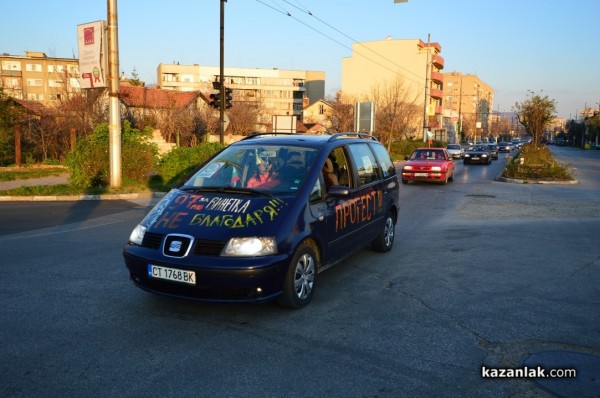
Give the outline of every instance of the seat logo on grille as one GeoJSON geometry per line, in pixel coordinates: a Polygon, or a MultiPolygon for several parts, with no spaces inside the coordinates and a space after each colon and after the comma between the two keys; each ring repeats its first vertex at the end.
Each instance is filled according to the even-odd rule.
{"type": "Polygon", "coordinates": [[[169,250],[170,252],[177,253],[181,250],[182,244],[182,242],[180,241],[173,241],[170,243],[169,250]]]}

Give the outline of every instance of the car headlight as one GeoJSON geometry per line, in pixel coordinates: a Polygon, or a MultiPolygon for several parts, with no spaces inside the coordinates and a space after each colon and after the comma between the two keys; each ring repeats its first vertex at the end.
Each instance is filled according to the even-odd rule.
{"type": "Polygon", "coordinates": [[[482,157],[486,157],[489,155],[486,154],[482,154],[482,157]]]}
{"type": "Polygon", "coordinates": [[[434,166],[430,169],[433,171],[440,171],[442,170],[441,167],[437,166],[434,166]]]}
{"type": "Polygon", "coordinates": [[[131,233],[129,239],[130,242],[139,245],[141,245],[146,231],[147,231],[147,227],[144,226],[140,224],[138,224],[131,233]]]}
{"type": "Polygon", "coordinates": [[[409,165],[408,166],[404,166],[403,169],[404,170],[405,170],[409,171],[413,169],[413,167],[409,165]]]}
{"type": "Polygon", "coordinates": [[[470,157],[470,154],[465,153],[467,154],[463,155],[466,157],[470,157]]]}
{"type": "Polygon", "coordinates": [[[223,256],[264,256],[277,253],[277,246],[274,237],[237,237],[235,238],[231,238],[226,245],[222,253],[223,256]]]}

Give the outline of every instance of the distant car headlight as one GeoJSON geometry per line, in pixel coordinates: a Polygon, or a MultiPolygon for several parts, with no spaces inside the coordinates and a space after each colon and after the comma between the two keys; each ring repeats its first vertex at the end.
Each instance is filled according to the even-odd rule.
{"type": "Polygon", "coordinates": [[[431,170],[434,171],[441,171],[442,169],[442,168],[438,166],[435,166],[431,167],[431,170]]]}
{"type": "Polygon", "coordinates": [[[147,227],[144,226],[140,224],[138,224],[131,233],[129,239],[130,242],[139,245],[141,245],[146,231],[147,231],[147,227]]]}
{"type": "Polygon", "coordinates": [[[222,253],[223,256],[264,256],[277,253],[277,246],[274,237],[237,237],[235,238],[231,238],[226,245],[222,253]]]}
{"type": "Polygon", "coordinates": [[[470,157],[470,154],[466,153],[465,154],[464,156],[466,157],[470,157]]]}
{"type": "Polygon", "coordinates": [[[486,157],[489,155],[486,154],[482,154],[482,157],[486,157]]]}
{"type": "Polygon", "coordinates": [[[404,165],[403,170],[405,170],[409,171],[413,169],[413,167],[409,165],[406,166],[405,167],[404,165]]]}

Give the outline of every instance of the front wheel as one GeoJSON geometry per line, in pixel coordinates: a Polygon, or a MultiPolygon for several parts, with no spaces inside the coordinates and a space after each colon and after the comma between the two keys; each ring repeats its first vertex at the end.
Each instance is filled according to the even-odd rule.
{"type": "Polygon", "coordinates": [[[385,222],[383,227],[379,235],[376,239],[372,241],[372,246],[375,251],[382,252],[386,252],[392,249],[393,244],[394,240],[395,230],[395,220],[392,215],[388,213],[385,218],[385,222]]]}
{"type": "Polygon", "coordinates": [[[315,282],[318,266],[318,257],[313,246],[306,242],[302,242],[298,247],[292,258],[284,281],[283,290],[283,295],[277,299],[278,304],[284,307],[296,309],[302,308],[310,302],[314,292],[315,282]]]}

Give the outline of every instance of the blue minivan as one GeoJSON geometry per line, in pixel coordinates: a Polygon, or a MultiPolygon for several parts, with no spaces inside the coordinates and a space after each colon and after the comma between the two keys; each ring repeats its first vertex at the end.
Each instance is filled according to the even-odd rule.
{"type": "Polygon", "coordinates": [[[260,133],[248,137],[225,148],[196,169],[187,180],[169,192],[134,229],[123,252],[125,263],[135,285],[149,292],[176,297],[212,302],[260,302],[274,299],[284,307],[301,308],[310,302],[315,290],[318,274],[367,245],[382,253],[392,249],[398,214],[399,183],[394,165],[385,147],[373,136],[360,133],[345,133],[317,136],[296,134],[260,133]]]}

